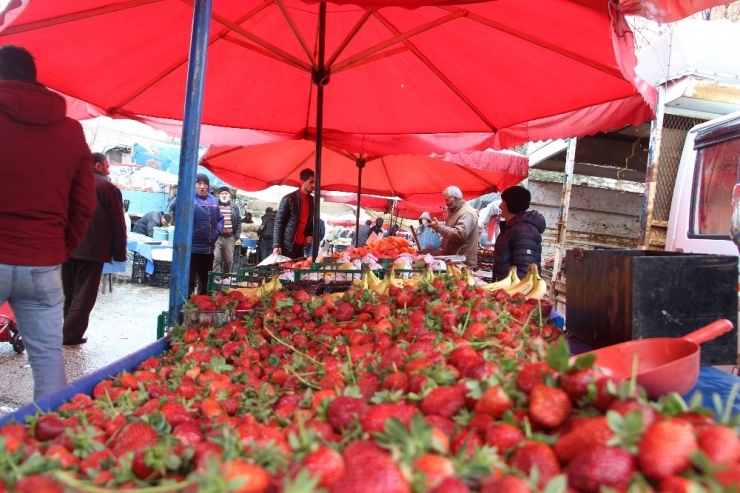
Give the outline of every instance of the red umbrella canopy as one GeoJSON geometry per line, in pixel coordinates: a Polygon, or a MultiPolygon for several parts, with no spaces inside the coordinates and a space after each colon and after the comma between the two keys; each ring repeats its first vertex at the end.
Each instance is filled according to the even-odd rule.
{"type": "MultiPolygon", "coordinates": [[[[435,158],[423,155],[365,156],[360,193],[399,197],[421,206],[441,202],[441,192],[449,185],[457,185],[466,197],[475,197],[489,192],[500,191],[525,179],[528,175],[528,157],[511,152],[480,151],[468,154],[446,154],[435,158]]],[[[315,157],[315,142],[305,141],[283,141],[246,147],[226,148],[210,147],[200,164],[228,183],[245,191],[261,190],[273,185],[285,185],[300,186],[299,173],[303,168],[313,168],[315,157]]],[[[358,192],[358,170],[356,163],[359,156],[325,146],[322,152],[321,190],[358,192]]]]}
{"type": "MultiPolygon", "coordinates": [[[[633,38],[616,3],[610,0],[501,0],[457,6],[438,0],[439,5],[414,8],[388,7],[371,10],[351,5],[327,4],[324,108],[324,143],[357,152],[381,154],[421,153],[509,148],[528,141],[584,135],[642,122],[653,117],[655,91],[635,76],[633,38]]],[[[55,90],[88,103],[83,112],[138,119],[173,132],[182,115],[193,11],[192,2],[177,0],[13,0],[15,8],[0,26],[0,43],[26,46],[38,60],[40,82],[55,90]],[[117,33],[98,42],[91,42],[91,33],[117,33]],[[94,78],[80,75],[94,70],[94,78]]],[[[316,132],[317,97],[312,78],[317,69],[317,5],[297,0],[214,0],[206,69],[201,141],[212,144],[250,144],[255,131],[267,132],[277,138],[312,138],[316,132]]],[[[415,0],[406,6],[424,5],[415,0]]]]}

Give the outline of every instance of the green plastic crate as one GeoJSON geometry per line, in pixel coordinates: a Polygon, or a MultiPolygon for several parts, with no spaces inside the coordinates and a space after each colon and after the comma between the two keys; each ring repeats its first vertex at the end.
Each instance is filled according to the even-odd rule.
{"type": "Polygon", "coordinates": [[[157,339],[162,339],[169,332],[168,327],[168,311],[163,311],[157,318],[157,333],[156,335],[157,339]]]}
{"type": "Polygon", "coordinates": [[[209,272],[207,291],[209,295],[220,291],[224,288],[255,287],[260,286],[265,279],[266,278],[250,274],[241,274],[225,273],[209,272]]]}

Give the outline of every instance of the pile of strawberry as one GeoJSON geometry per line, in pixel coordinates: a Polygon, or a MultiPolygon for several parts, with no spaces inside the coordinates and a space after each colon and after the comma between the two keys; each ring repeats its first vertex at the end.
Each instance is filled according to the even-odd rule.
{"type": "Polygon", "coordinates": [[[649,403],[632,382],[613,382],[594,370],[588,357],[570,363],[566,344],[546,322],[548,306],[498,292],[492,296],[457,281],[438,278],[414,290],[391,287],[387,297],[355,289],[338,298],[329,294],[314,298],[304,291],[274,292],[261,300],[236,293],[192,300],[199,307],[244,305],[264,309],[224,327],[178,327],[172,335],[171,350],[96,386],[92,396],[78,395],[54,412],[37,415],[25,425],[13,424],[0,428],[0,491],[113,491],[136,488],[143,492],[369,492],[594,492],[605,487],[615,491],[719,491],[740,483],[740,444],[728,403],[719,423],[695,401],[688,406],[676,396],[649,403]]]}

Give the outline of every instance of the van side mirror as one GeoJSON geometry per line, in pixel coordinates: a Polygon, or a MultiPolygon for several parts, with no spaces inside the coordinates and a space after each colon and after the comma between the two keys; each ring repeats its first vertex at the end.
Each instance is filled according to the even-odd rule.
{"type": "Polygon", "coordinates": [[[732,240],[737,246],[740,254],[740,183],[733,186],[732,201],[732,213],[730,229],[730,235],[732,240]]]}

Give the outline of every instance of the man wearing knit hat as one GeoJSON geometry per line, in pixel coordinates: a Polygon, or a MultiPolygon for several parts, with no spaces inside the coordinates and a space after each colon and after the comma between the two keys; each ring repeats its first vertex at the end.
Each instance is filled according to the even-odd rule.
{"type": "Polygon", "coordinates": [[[529,264],[535,263],[539,269],[541,265],[541,252],[542,234],[545,230],[546,224],[545,218],[537,211],[529,210],[531,195],[527,189],[520,186],[514,186],[505,190],[501,195],[501,215],[505,220],[505,224],[495,242],[493,276],[494,280],[500,280],[507,276],[510,268],[516,265],[518,277],[522,278],[526,275],[529,264]]]}
{"type": "Polygon", "coordinates": [[[236,239],[240,238],[241,230],[241,217],[238,209],[231,199],[231,192],[228,186],[223,186],[218,189],[219,208],[224,217],[223,230],[217,241],[215,246],[213,271],[229,273],[232,272],[234,252],[236,239]]]}
{"type": "MultiPolygon", "coordinates": [[[[210,183],[207,175],[199,173],[196,178],[193,218],[193,226],[188,288],[188,293],[207,294],[208,273],[213,267],[215,244],[223,229],[224,218],[217,200],[209,193],[210,183]]],[[[169,204],[173,213],[177,213],[176,205],[177,197],[169,204]]]]}

